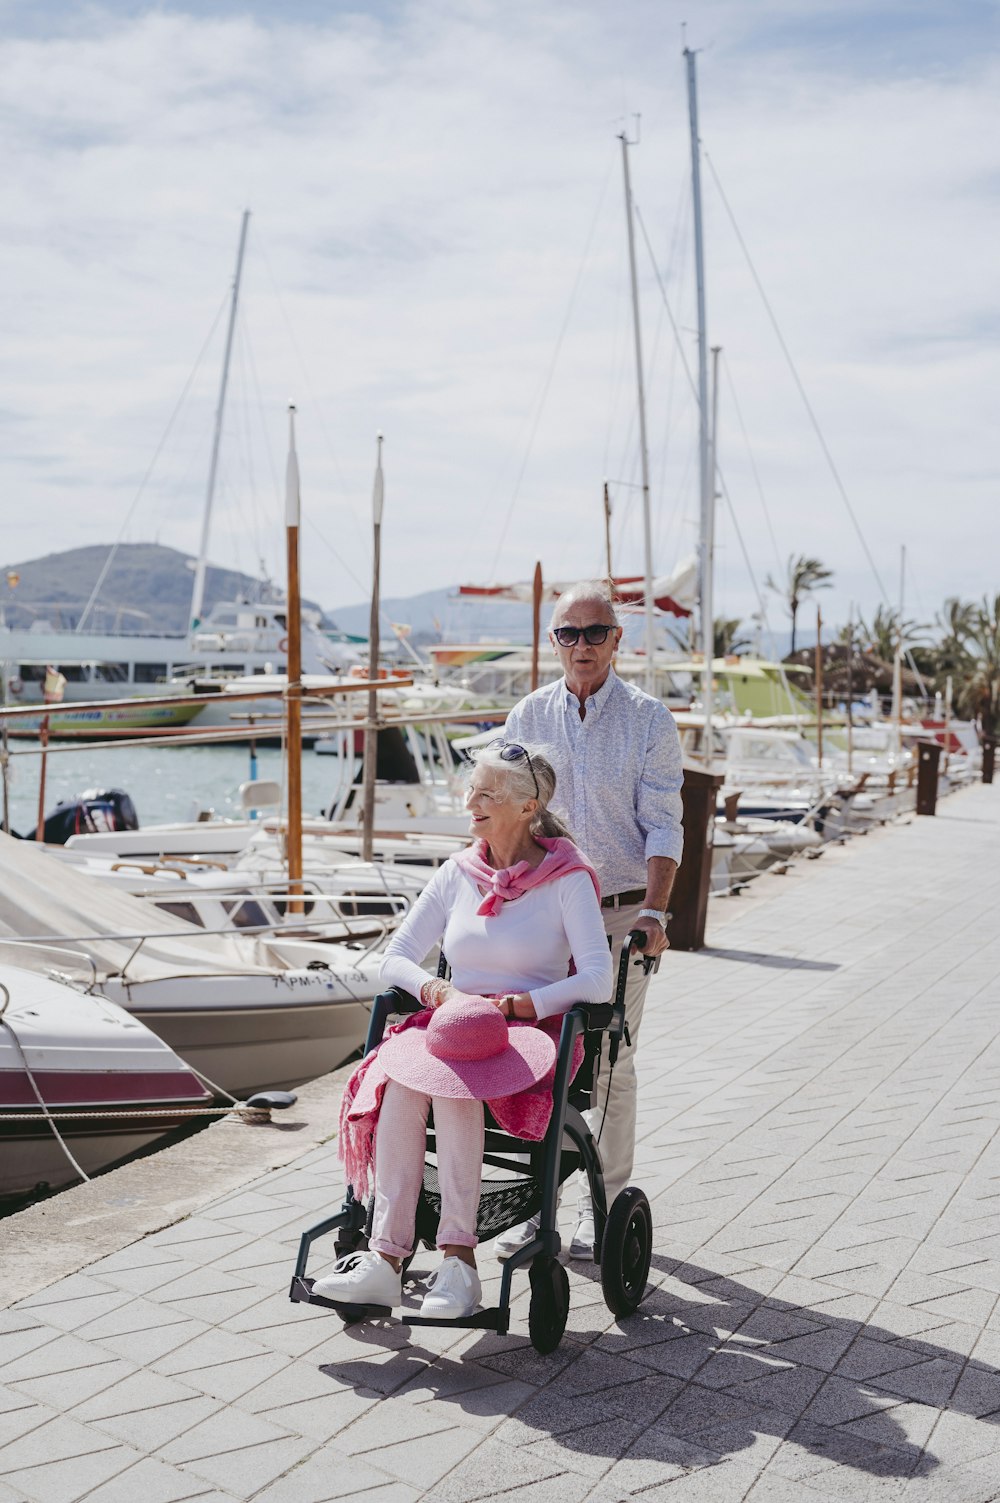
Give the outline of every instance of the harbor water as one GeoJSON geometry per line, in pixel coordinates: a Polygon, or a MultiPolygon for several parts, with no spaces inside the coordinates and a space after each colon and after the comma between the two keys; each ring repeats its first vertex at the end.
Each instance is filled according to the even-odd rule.
{"type": "MultiPolygon", "coordinates": [[[[45,810],[47,814],[61,801],[73,799],[86,790],[120,788],[131,794],[141,825],[189,820],[200,810],[212,809],[221,817],[240,816],[239,785],[251,778],[251,760],[247,744],[157,747],[99,747],[53,742],[47,756],[45,810]]],[[[32,831],[37,821],[40,759],[36,748],[29,753],[12,746],[9,786],[11,828],[22,834],[32,831]]],[[[338,784],[341,768],[337,758],[305,750],[302,755],[303,810],[307,817],[320,815],[329,804],[338,784]]],[[[279,747],[257,747],[257,777],[284,784],[283,754],[279,747]]]]}

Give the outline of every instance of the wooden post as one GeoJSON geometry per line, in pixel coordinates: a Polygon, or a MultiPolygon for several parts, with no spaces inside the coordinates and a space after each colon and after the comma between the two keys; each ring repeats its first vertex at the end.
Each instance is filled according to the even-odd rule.
{"type": "Polygon", "coordinates": [[[290,442],[286,480],[286,513],[288,637],[286,691],[288,816],[287,841],[288,884],[290,897],[288,912],[303,913],[302,858],[301,699],[301,602],[299,572],[300,491],[294,429],[295,406],[289,406],[290,442]]]}
{"type": "Polygon", "coordinates": [[[536,563],[533,579],[532,609],[533,613],[533,633],[531,683],[532,693],[539,687],[540,623],[543,588],[542,566],[540,561],[536,563]]]}
{"type": "Polygon", "coordinates": [[[671,949],[696,950],[704,947],[710,889],[717,794],[724,780],[722,775],[685,767],[682,789],[684,840],[684,856],[673,887],[670,902],[671,918],[668,930],[671,949]]]}
{"type": "Polygon", "coordinates": [[[815,655],[816,700],[818,766],[822,771],[823,761],[823,745],[822,741],[823,725],[823,667],[821,634],[822,622],[820,606],[817,606],[817,638],[815,655]]]}
{"type": "Polygon", "coordinates": [[[983,734],[982,739],[982,783],[987,784],[992,784],[994,776],[996,741],[995,736],[983,734]]]}
{"type": "Polygon", "coordinates": [[[47,752],[49,721],[48,715],[43,715],[41,722],[39,734],[40,748],[40,773],[37,820],[35,839],[40,842],[44,840],[45,797],[47,762],[47,752]]]}
{"type": "Polygon", "coordinates": [[[922,742],[918,744],[916,811],[918,815],[934,816],[936,812],[939,764],[943,749],[940,743],[933,741],[922,742]]]}
{"type": "Polygon", "coordinates": [[[848,630],[847,659],[847,770],[849,775],[853,775],[853,603],[849,615],[848,630]]]}

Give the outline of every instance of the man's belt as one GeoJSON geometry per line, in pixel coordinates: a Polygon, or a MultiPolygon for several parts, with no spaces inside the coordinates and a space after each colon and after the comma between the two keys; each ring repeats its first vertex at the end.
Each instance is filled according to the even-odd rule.
{"type": "Polygon", "coordinates": [[[601,901],[602,908],[610,908],[617,909],[640,902],[645,898],[646,888],[641,888],[604,896],[601,901]]]}

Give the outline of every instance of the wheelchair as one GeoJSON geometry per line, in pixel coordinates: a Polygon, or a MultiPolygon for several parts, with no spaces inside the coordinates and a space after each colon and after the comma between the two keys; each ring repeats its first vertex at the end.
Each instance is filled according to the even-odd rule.
{"type": "MultiPolygon", "coordinates": [[[[531,1345],[541,1354],[554,1351],[563,1337],[569,1312],[569,1279],[558,1257],[561,1245],[557,1225],[558,1186],[582,1166],[588,1177],[595,1219],[594,1261],[599,1265],[603,1295],[608,1308],[619,1317],[633,1313],[643,1300],[652,1252],[652,1216],[646,1194],[634,1185],[625,1188],[608,1208],[598,1144],[582,1114],[591,1104],[598,1060],[605,1043],[612,1072],[622,1040],[629,1043],[624,1013],[624,999],[629,963],[656,969],[659,961],[640,955],[646,935],[636,930],[624,940],[613,1003],[574,1005],[563,1017],[553,1084],[553,1111],[545,1137],[535,1144],[501,1132],[484,1103],[486,1118],[484,1169],[477,1222],[480,1243],[540,1214],[538,1235],[504,1261],[498,1305],[461,1318],[431,1318],[378,1305],[338,1303],[312,1292],[314,1280],[306,1272],[312,1243],[334,1231],[337,1257],[365,1248],[374,1205],[356,1199],[350,1184],[340,1210],[303,1232],[290,1289],[290,1301],[333,1309],[348,1326],[375,1318],[409,1326],[432,1325],[478,1328],[505,1334],[509,1331],[512,1280],[517,1271],[527,1266],[531,1289],[528,1322],[531,1345]],[[577,1041],[583,1038],[584,1058],[575,1078],[570,1078],[577,1041]]],[[[414,1246],[435,1247],[441,1205],[436,1168],[427,1162],[417,1207],[414,1246]]],[[[406,992],[395,988],[375,998],[365,1048],[366,1057],[381,1041],[389,1018],[417,1011],[422,1004],[406,992]]],[[[433,1117],[428,1122],[427,1151],[435,1152],[433,1117]]],[[[443,955],[438,974],[447,973],[443,955]]]]}

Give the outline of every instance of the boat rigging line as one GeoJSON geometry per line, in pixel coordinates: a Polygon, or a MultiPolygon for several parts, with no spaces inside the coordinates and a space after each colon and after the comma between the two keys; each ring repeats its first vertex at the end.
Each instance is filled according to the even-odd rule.
{"type": "Polygon", "coordinates": [[[881,598],[888,603],[889,597],[833,456],[760,278],[709,153],[703,148],[704,155],[723,205],[746,261],[781,349],[800,395],[837,489],[857,535],[879,590],[881,598]]]}
{"type": "Polygon", "coordinates": [[[731,368],[723,349],[722,354],[722,362],[726,375],[733,404],[746,448],[748,458],[772,546],[779,576],[783,566],[783,561],[780,555],[768,506],[740,405],[731,368]]]}
{"type": "Polygon", "coordinates": [[[81,632],[89,615],[100,595],[101,590],[119,549],[136,507],[141,499],[161,453],[181,412],[191,387],[213,338],[229,298],[228,291],[220,304],[206,337],[133,499],[129,507],[116,539],[100,572],[91,594],[74,628],[76,633],[81,632]]]}
{"type": "Polygon", "coordinates": [[[592,242],[599,222],[614,163],[611,159],[601,187],[596,208],[589,228],[581,258],[552,356],[541,386],[522,459],[501,528],[493,558],[487,576],[487,583],[495,583],[497,567],[533,448],[561,351],[574,310],[583,275],[589,261],[592,242]]]}

